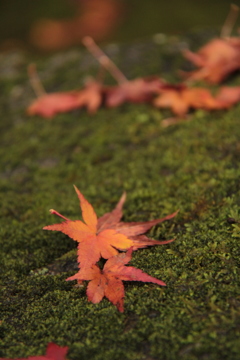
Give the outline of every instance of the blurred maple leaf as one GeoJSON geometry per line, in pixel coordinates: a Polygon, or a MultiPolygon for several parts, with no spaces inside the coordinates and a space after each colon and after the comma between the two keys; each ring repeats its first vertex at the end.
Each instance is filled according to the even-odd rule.
{"type": "Polygon", "coordinates": [[[107,259],[118,254],[117,249],[124,251],[132,247],[135,249],[142,248],[149,246],[166,244],[172,242],[174,239],[163,241],[152,240],[143,235],[148,230],[155,225],[172,218],[176,215],[178,211],[163,218],[144,222],[134,222],[126,223],[120,222],[122,215],[122,207],[124,203],[126,195],[123,194],[115,209],[111,212],[104,215],[98,219],[96,214],[92,206],[84,197],[78,189],[74,186],[80,202],[82,213],[83,222],[79,220],[72,221],[54,210],[50,210],[51,213],[62,217],[65,221],[59,224],[55,224],[43,227],[46,230],[60,231],[67,235],[79,243],[78,248],[78,261],[82,269],[83,268],[90,267],[98,261],[101,256],[106,259],[107,259]]]}
{"type": "Polygon", "coordinates": [[[199,69],[189,73],[183,72],[181,73],[189,80],[204,80],[212,84],[218,84],[233,72],[240,68],[240,38],[236,37],[229,37],[238,15],[239,7],[234,4],[231,4],[230,10],[222,29],[221,37],[212,40],[200,49],[198,52],[194,53],[188,50],[183,50],[183,55],[195,65],[200,68],[199,69]]]}
{"type": "MultiPolygon", "coordinates": [[[[47,345],[46,354],[47,355],[30,356],[27,358],[17,358],[14,360],[67,360],[66,357],[65,357],[68,351],[68,347],[62,347],[54,343],[50,343],[47,345]]],[[[13,359],[0,358],[0,360],[11,360],[13,359]]]]}
{"type": "Polygon", "coordinates": [[[70,91],[67,92],[50,93],[42,96],[33,101],[31,105],[27,109],[27,115],[39,115],[45,118],[51,118],[58,113],[62,113],[70,111],[75,109],[79,107],[78,96],[78,91],[70,91]]]}
{"type": "Polygon", "coordinates": [[[124,290],[123,281],[138,281],[155,283],[162,286],[166,285],[164,282],[145,273],[141,270],[130,266],[125,266],[131,259],[133,248],[131,247],[126,253],[122,253],[112,257],[105,263],[103,270],[101,270],[98,266],[94,265],[90,267],[81,269],[78,273],[66,279],[67,281],[72,280],[77,280],[81,283],[84,279],[90,281],[87,288],[87,294],[88,300],[95,304],[100,302],[104,296],[107,298],[117,307],[120,312],[124,311],[123,303],[124,301],[124,290]]]}
{"type": "Polygon", "coordinates": [[[54,51],[78,44],[80,44],[83,37],[88,35],[93,37],[98,41],[107,38],[116,28],[120,23],[123,17],[124,10],[123,3],[117,0],[79,0],[74,2],[76,7],[76,16],[71,19],[59,21],[57,20],[51,20],[43,19],[36,22],[32,27],[30,31],[30,42],[39,49],[43,51],[54,51]]]}
{"type": "Polygon", "coordinates": [[[209,110],[226,109],[230,107],[236,103],[240,101],[240,87],[221,87],[217,95],[213,96],[209,90],[205,88],[195,87],[189,87],[184,84],[173,85],[169,84],[164,86],[159,90],[159,94],[153,101],[153,106],[160,108],[170,108],[174,114],[180,117],[186,115],[190,109],[202,109],[209,110]]]}
{"type": "Polygon", "coordinates": [[[212,84],[218,84],[223,80],[229,75],[240,68],[240,39],[235,37],[223,39],[214,39],[204,46],[196,53],[194,53],[188,50],[183,51],[183,55],[195,65],[200,69],[189,73],[183,73],[185,77],[189,80],[204,80],[212,84]]]}
{"type": "Polygon", "coordinates": [[[105,103],[107,107],[115,107],[121,105],[126,102],[137,103],[148,102],[153,99],[154,96],[163,85],[163,81],[157,77],[147,77],[145,78],[138,78],[130,81],[128,80],[122,83],[117,86],[107,88],[105,92],[106,94],[105,103]]]}
{"type": "Polygon", "coordinates": [[[153,104],[155,107],[162,108],[170,108],[175,115],[180,116],[185,116],[188,112],[190,108],[196,109],[200,108],[209,109],[217,109],[218,104],[208,89],[202,88],[187,87],[185,84],[173,85],[169,84],[159,90],[159,95],[154,99],[153,104]]]}
{"type": "Polygon", "coordinates": [[[59,113],[63,113],[71,111],[75,109],[84,107],[87,108],[88,112],[92,114],[99,108],[102,102],[102,93],[103,89],[102,84],[97,81],[93,80],[86,84],[84,88],[67,92],[59,92],[46,94],[42,95],[32,102],[32,103],[27,109],[27,115],[38,115],[47,118],[51,118],[59,113]]]}
{"type": "Polygon", "coordinates": [[[35,64],[30,64],[28,67],[29,78],[32,86],[37,97],[30,105],[26,110],[28,115],[38,115],[47,118],[51,118],[55,115],[59,113],[63,113],[68,112],[81,107],[86,107],[89,113],[94,113],[100,106],[102,102],[104,89],[101,82],[93,79],[88,80],[83,88],[79,90],[75,90],[64,92],[46,93],[38,76],[36,69],[35,64]]]}

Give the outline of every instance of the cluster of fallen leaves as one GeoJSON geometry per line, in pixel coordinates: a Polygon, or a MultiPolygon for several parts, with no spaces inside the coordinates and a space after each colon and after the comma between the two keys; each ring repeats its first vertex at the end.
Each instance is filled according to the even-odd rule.
{"type": "Polygon", "coordinates": [[[198,68],[191,72],[181,72],[186,81],[176,84],[172,84],[168,83],[163,79],[157,76],[147,77],[128,80],[115,65],[102,51],[90,37],[85,37],[82,42],[98,60],[102,68],[107,69],[116,80],[119,85],[113,86],[105,86],[101,80],[94,80],[88,81],[82,89],[66,92],[52,93],[48,94],[41,92],[36,100],[28,107],[27,112],[30,115],[38,115],[46,118],[50,118],[59,113],[70,111],[74,109],[85,107],[90,114],[95,113],[101,105],[109,108],[119,106],[126,102],[135,103],[140,103],[147,102],[158,108],[169,108],[177,118],[184,118],[189,111],[193,109],[216,110],[228,109],[240,101],[240,86],[221,86],[213,91],[209,87],[209,85],[218,85],[230,75],[240,69],[240,38],[236,37],[224,36],[225,37],[213,39],[195,53],[188,50],[183,50],[183,55],[198,68]],[[198,81],[204,82],[208,84],[208,88],[203,86],[199,87],[193,84],[198,81]]]}
{"type": "MultiPolygon", "coordinates": [[[[87,83],[83,89],[74,91],[45,94],[38,80],[33,68],[31,68],[31,80],[40,97],[27,109],[29,115],[38,115],[49,118],[58,113],[69,111],[77,108],[86,107],[89,113],[93,113],[103,104],[108,107],[115,107],[127,102],[137,103],[150,102],[157,108],[170,108],[177,117],[185,116],[190,109],[204,109],[208,110],[227,109],[240,101],[240,86],[233,87],[221,86],[215,95],[206,87],[195,87],[191,85],[194,81],[204,81],[210,84],[218,85],[231,74],[240,69],[240,37],[225,37],[211,40],[196,53],[186,50],[182,54],[195,65],[198,69],[189,73],[185,73],[186,83],[170,84],[158,77],[140,78],[129,81],[125,77],[96,45],[91,38],[85,38],[84,43],[99,60],[100,64],[111,72],[118,81],[118,85],[113,87],[105,86],[101,81],[93,80],[87,83]]],[[[124,288],[123,281],[134,281],[151,282],[162,286],[166,285],[163,281],[153,277],[132,266],[126,266],[131,260],[133,251],[150,246],[168,244],[174,240],[159,241],[150,239],[144,234],[154,226],[166,220],[176,217],[177,211],[163,218],[144,222],[122,222],[122,210],[126,197],[124,192],[115,208],[110,212],[98,218],[91,204],[87,201],[79,190],[75,187],[80,203],[83,221],[79,220],[70,220],[53,209],[49,211],[65,220],[61,223],[45,226],[44,230],[60,231],[67,235],[78,243],[77,254],[79,269],[77,273],[65,280],[77,280],[78,286],[84,281],[89,281],[87,288],[87,294],[88,300],[95,304],[100,302],[104,297],[108,298],[117,308],[120,312],[124,312],[124,288]],[[105,262],[104,266],[100,265],[105,262]]],[[[53,343],[49,343],[46,350],[46,355],[38,356],[30,356],[25,360],[66,360],[68,347],[61,347],[53,343]]],[[[0,360],[12,360],[1,358],[0,360]]]]}
{"type": "Polygon", "coordinates": [[[88,300],[94,303],[98,303],[102,300],[104,296],[110,300],[117,307],[120,312],[124,311],[123,303],[124,299],[124,290],[123,281],[133,281],[152,282],[163,286],[167,285],[162,281],[157,279],[143,272],[139,269],[129,266],[125,266],[131,259],[133,251],[150,246],[166,244],[172,242],[174,239],[163,241],[151,240],[144,234],[155,225],[167,220],[171,219],[178,213],[176,212],[163,218],[144,222],[131,222],[127,223],[120,221],[122,216],[122,208],[126,198],[126,194],[124,193],[113,211],[109,212],[98,218],[92,206],[84,197],[79,190],[75,187],[76,192],[79,198],[83,221],[79,220],[72,221],[54,210],[50,210],[51,213],[57,215],[65,220],[64,222],[43,227],[47,230],[60,231],[67,235],[78,243],[77,252],[77,256],[79,267],[79,271],[74,275],[68,278],[67,281],[76,279],[79,285],[85,280],[89,281],[87,289],[87,294],[88,300]],[[102,268],[97,264],[100,259],[107,260],[102,268]]]}
{"type": "MultiPolygon", "coordinates": [[[[124,290],[123,281],[134,281],[151,282],[163,286],[167,285],[164,282],[145,273],[141,270],[131,266],[126,266],[131,260],[133,251],[150,246],[166,244],[171,242],[175,239],[160,241],[149,239],[144,233],[156,225],[166,220],[172,219],[176,215],[178,211],[163,218],[144,222],[122,222],[122,210],[126,197],[124,192],[115,208],[111,211],[98,218],[91,204],[87,201],[79,190],[75,187],[76,192],[79,199],[82,212],[83,221],[79,220],[70,220],[54,210],[50,210],[51,213],[57,215],[65,220],[64,222],[57,224],[46,226],[42,229],[60,231],[67,235],[78,243],[77,252],[79,271],[74,275],[65,280],[77,280],[78,285],[86,280],[89,281],[87,288],[87,296],[90,301],[95,304],[100,302],[104,296],[110,300],[117,307],[120,312],[123,312],[124,290]],[[101,259],[105,261],[103,269],[97,262],[101,259]]],[[[66,355],[68,351],[68,347],[62,347],[54,343],[48,343],[46,351],[46,355],[41,355],[31,356],[27,358],[18,358],[15,360],[67,360],[66,355]]],[[[0,358],[0,360],[11,360],[13,359],[0,358]]]]}

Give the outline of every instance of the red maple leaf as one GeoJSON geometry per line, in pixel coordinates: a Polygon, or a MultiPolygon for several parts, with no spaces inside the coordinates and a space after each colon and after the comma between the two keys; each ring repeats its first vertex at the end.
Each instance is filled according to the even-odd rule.
{"type": "Polygon", "coordinates": [[[89,113],[94,113],[100,106],[102,102],[102,84],[96,81],[91,80],[87,83],[83,89],[79,90],[72,91],[66,92],[60,92],[45,94],[37,98],[27,109],[27,115],[38,115],[47,118],[51,118],[59,113],[63,113],[68,112],[81,107],[86,107],[89,113]]]}
{"type": "Polygon", "coordinates": [[[163,82],[160,78],[156,77],[149,77],[145,78],[138,78],[130,81],[126,81],[121,83],[117,86],[107,88],[105,91],[106,94],[105,103],[107,107],[117,107],[125,102],[136,103],[149,102],[159,90],[163,84],[163,82]]]}
{"type": "Polygon", "coordinates": [[[75,109],[79,107],[78,98],[78,91],[71,91],[69,92],[64,92],[52,93],[44,95],[34,100],[32,104],[27,108],[27,115],[37,115],[41,116],[45,118],[51,118],[58,113],[62,113],[70,111],[75,109]]]}
{"type": "Polygon", "coordinates": [[[173,241],[173,239],[165,241],[158,241],[149,239],[143,234],[155,225],[172,218],[178,213],[176,212],[163,218],[144,222],[134,222],[126,223],[120,222],[122,215],[122,207],[125,200],[125,193],[121,198],[115,209],[111,212],[104,215],[98,219],[96,214],[92,206],[84,197],[79,190],[75,187],[76,192],[80,201],[80,205],[82,212],[82,217],[84,221],[78,220],[72,221],[54,210],[50,210],[51,213],[62,217],[65,221],[59,224],[57,224],[46,226],[42,229],[60,231],[67,235],[79,243],[78,248],[78,261],[82,269],[94,264],[102,257],[106,259],[118,254],[117,249],[124,251],[132,247],[135,249],[142,248],[149,246],[165,244],[173,241]]]}
{"type": "MultiPolygon", "coordinates": [[[[54,343],[50,343],[47,345],[46,354],[47,355],[31,356],[27,358],[18,358],[14,360],[67,360],[66,357],[65,357],[68,351],[68,347],[62,347],[54,343]]],[[[0,358],[0,360],[11,360],[13,359],[0,358]]]]}
{"type": "Polygon", "coordinates": [[[188,50],[183,51],[183,55],[195,65],[200,68],[199,69],[189,73],[185,73],[186,78],[189,80],[204,80],[210,83],[214,84],[218,84],[223,80],[230,74],[240,68],[240,38],[229,37],[231,38],[217,38],[212,40],[204,46],[196,53],[194,53],[188,50]]]}
{"type": "Polygon", "coordinates": [[[136,103],[147,102],[151,100],[158,90],[164,84],[163,80],[156,76],[147,77],[143,78],[137,78],[133,80],[128,80],[125,76],[121,71],[106,54],[102,51],[91,37],[88,36],[82,39],[83,43],[87,48],[99,62],[102,67],[109,71],[118,84],[117,86],[106,87],[104,90],[104,104],[108,107],[115,107],[120,105],[126,102],[136,103]]]}
{"type": "Polygon", "coordinates": [[[123,306],[124,298],[124,290],[123,281],[138,281],[155,283],[162,286],[166,285],[164,282],[145,273],[141,270],[134,267],[125,266],[131,259],[133,248],[131,247],[126,253],[122,253],[112,257],[105,263],[103,270],[101,270],[98,266],[94,265],[89,268],[82,269],[74,275],[66,279],[67,281],[72,280],[77,280],[81,283],[84,279],[90,281],[87,288],[87,294],[88,300],[95,304],[100,302],[104,296],[110,300],[118,309],[122,313],[124,310],[123,306]]]}

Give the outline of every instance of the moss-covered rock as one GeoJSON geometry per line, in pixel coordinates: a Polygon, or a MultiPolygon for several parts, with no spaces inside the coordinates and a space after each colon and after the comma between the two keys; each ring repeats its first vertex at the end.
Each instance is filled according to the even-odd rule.
{"type": "MultiPolygon", "coordinates": [[[[0,317],[0,357],[23,357],[44,353],[47,343],[51,341],[69,347],[68,359],[115,360],[238,359],[240,350],[239,333],[240,306],[239,273],[240,258],[238,217],[240,204],[240,169],[239,165],[240,147],[240,105],[226,112],[194,112],[190,121],[167,128],[161,127],[161,120],[170,114],[166,111],[161,112],[147,105],[126,105],[116,109],[101,109],[92,117],[83,110],[57,116],[51,121],[25,115],[25,109],[34,97],[27,79],[26,66],[31,59],[25,54],[13,53],[0,57],[1,84],[1,119],[0,180],[1,196],[0,278],[1,294],[0,317]],[[71,184],[76,184],[100,215],[112,209],[124,189],[128,195],[124,210],[124,221],[143,221],[164,216],[180,208],[178,216],[173,220],[155,227],[150,234],[154,239],[177,239],[171,244],[134,252],[132,265],[168,283],[166,289],[153,284],[126,283],[125,313],[121,314],[107,299],[97,305],[87,302],[86,287],[77,288],[64,280],[76,271],[75,243],[63,234],[43,231],[42,227],[56,221],[49,215],[48,208],[54,208],[73,220],[80,217],[78,201],[71,184]]],[[[202,43],[207,37],[194,35],[182,39],[166,38],[126,45],[108,45],[105,50],[129,78],[159,73],[170,81],[176,79],[176,69],[188,66],[178,51],[190,41],[202,43]]],[[[85,75],[97,73],[97,63],[85,51],[77,49],[37,60],[39,73],[48,91],[68,90],[81,86],[85,75]]],[[[240,83],[237,75],[231,82],[240,83]]]]}

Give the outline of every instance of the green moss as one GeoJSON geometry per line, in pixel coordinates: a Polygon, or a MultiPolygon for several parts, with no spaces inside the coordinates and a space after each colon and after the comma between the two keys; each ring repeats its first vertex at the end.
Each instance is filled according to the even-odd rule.
{"type": "MultiPolygon", "coordinates": [[[[53,341],[60,345],[69,346],[69,359],[118,360],[189,359],[238,359],[240,347],[239,342],[239,272],[240,260],[238,223],[232,224],[226,220],[231,217],[238,221],[240,203],[239,162],[240,148],[239,105],[228,111],[210,113],[199,111],[193,114],[191,120],[165,129],[161,127],[161,120],[169,115],[167,111],[160,112],[147,105],[125,105],[117,109],[100,109],[95,116],[90,116],[83,110],[61,115],[49,121],[36,117],[28,118],[23,111],[33,96],[24,72],[12,72],[11,81],[5,80],[1,85],[4,94],[1,100],[0,198],[1,202],[0,257],[0,284],[1,288],[0,325],[0,356],[8,358],[21,357],[44,353],[47,343],[53,341]],[[87,287],[77,288],[64,280],[76,271],[75,243],[63,234],[43,231],[41,227],[56,222],[47,209],[54,208],[69,218],[76,219],[80,217],[79,204],[72,184],[76,184],[93,205],[99,215],[111,210],[125,189],[128,195],[124,210],[124,221],[140,221],[161,217],[180,208],[177,218],[151,229],[150,236],[156,239],[177,238],[172,244],[134,252],[132,264],[167,283],[167,288],[162,288],[152,284],[126,283],[125,312],[121,315],[107,299],[96,305],[88,302],[85,293],[87,287]],[[13,91],[13,86],[17,83],[18,88],[13,91]]],[[[87,66],[90,55],[80,54],[83,65],[79,65],[78,51],[39,60],[41,72],[49,90],[69,89],[79,86],[87,72],[96,72],[94,62],[87,66]]],[[[167,46],[147,43],[140,47],[144,54],[147,48],[152,60],[143,74],[146,57],[130,61],[129,46],[118,47],[120,67],[126,70],[128,77],[153,74],[165,69],[169,79],[184,60],[167,46]]]]}

